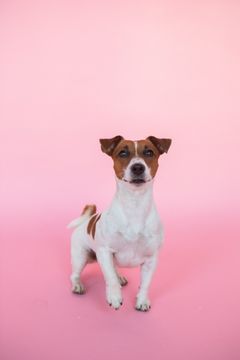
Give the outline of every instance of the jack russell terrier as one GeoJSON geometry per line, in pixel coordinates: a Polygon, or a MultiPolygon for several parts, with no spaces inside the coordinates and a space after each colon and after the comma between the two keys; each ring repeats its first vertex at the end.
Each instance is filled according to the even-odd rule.
{"type": "Polygon", "coordinates": [[[72,269],[71,280],[73,293],[82,294],[86,291],[80,279],[80,275],[86,264],[97,259],[103,273],[106,284],[106,298],[109,305],[117,310],[122,304],[121,287],[127,284],[126,278],[120,275],[117,270],[117,266],[124,267],[141,267],[141,281],[136,301],[136,309],[142,311],[148,311],[151,307],[148,293],[151,280],[157,264],[158,251],[162,243],[163,235],[163,230],[153,198],[153,180],[157,172],[159,156],[167,152],[171,144],[171,139],[160,139],[150,135],[146,140],[135,141],[125,140],[121,135],[110,139],[100,139],[101,148],[103,152],[112,157],[116,176],[117,189],[111,205],[101,214],[96,213],[96,205],[86,205],[80,217],[74,220],[67,226],[74,229],[71,240],[71,257],[72,269]]]}

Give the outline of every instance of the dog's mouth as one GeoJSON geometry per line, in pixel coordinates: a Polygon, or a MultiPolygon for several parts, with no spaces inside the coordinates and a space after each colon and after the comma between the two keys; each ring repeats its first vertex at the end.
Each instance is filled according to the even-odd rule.
{"type": "Polygon", "coordinates": [[[131,184],[138,186],[142,185],[152,180],[150,179],[145,180],[141,178],[136,178],[134,179],[129,180],[123,179],[123,181],[124,181],[131,184]]]}
{"type": "Polygon", "coordinates": [[[144,179],[138,178],[136,179],[134,179],[129,182],[132,184],[140,185],[145,183],[146,181],[144,179]]]}

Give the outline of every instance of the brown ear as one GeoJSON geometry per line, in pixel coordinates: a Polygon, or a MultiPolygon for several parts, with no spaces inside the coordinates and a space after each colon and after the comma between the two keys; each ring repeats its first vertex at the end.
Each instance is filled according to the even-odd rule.
{"type": "Polygon", "coordinates": [[[164,138],[160,139],[153,136],[149,136],[147,139],[151,141],[153,144],[158,150],[160,154],[167,153],[170,147],[172,140],[170,139],[166,139],[164,138]]]}
{"type": "Polygon", "coordinates": [[[110,156],[112,156],[114,150],[120,141],[123,140],[123,137],[119,135],[113,138],[109,139],[101,139],[99,140],[101,145],[101,150],[105,153],[110,156]]]}

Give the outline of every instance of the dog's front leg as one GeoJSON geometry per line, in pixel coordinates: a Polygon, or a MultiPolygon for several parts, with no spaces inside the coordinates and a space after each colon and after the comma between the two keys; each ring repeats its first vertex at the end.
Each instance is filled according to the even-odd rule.
{"type": "Polygon", "coordinates": [[[118,309],[122,304],[121,286],[120,286],[118,277],[114,268],[113,257],[113,255],[110,250],[106,247],[99,247],[96,252],[97,258],[100,266],[103,273],[106,284],[106,295],[107,301],[111,307],[112,305],[114,309],[118,309]]]}
{"type": "Polygon", "coordinates": [[[151,304],[149,299],[148,296],[149,287],[152,279],[153,274],[156,268],[157,262],[158,253],[157,252],[152,256],[150,257],[142,264],[141,269],[141,281],[139,291],[137,295],[136,308],[138,310],[143,311],[147,311],[151,308],[151,304]]]}

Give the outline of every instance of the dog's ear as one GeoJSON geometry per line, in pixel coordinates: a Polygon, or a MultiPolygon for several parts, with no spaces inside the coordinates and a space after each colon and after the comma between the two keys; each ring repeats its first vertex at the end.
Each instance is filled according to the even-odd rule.
{"type": "Polygon", "coordinates": [[[170,147],[172,141],[173,140],[164,138],[160,139],[153,136],[149,136],[147,139],[148,141],[149,139],[152,143],[158,150],[160,154],[167,153],[170,147]]]}
{"type": "Polygon", "coordinates": [[[101,150],[105,153],[110,156],[112,156],[114,150],[121,140],[123,140],[123,137],[119,135],[113,138],[109,139],[101,139],[99,140],[101,145],[101,150]]]}

